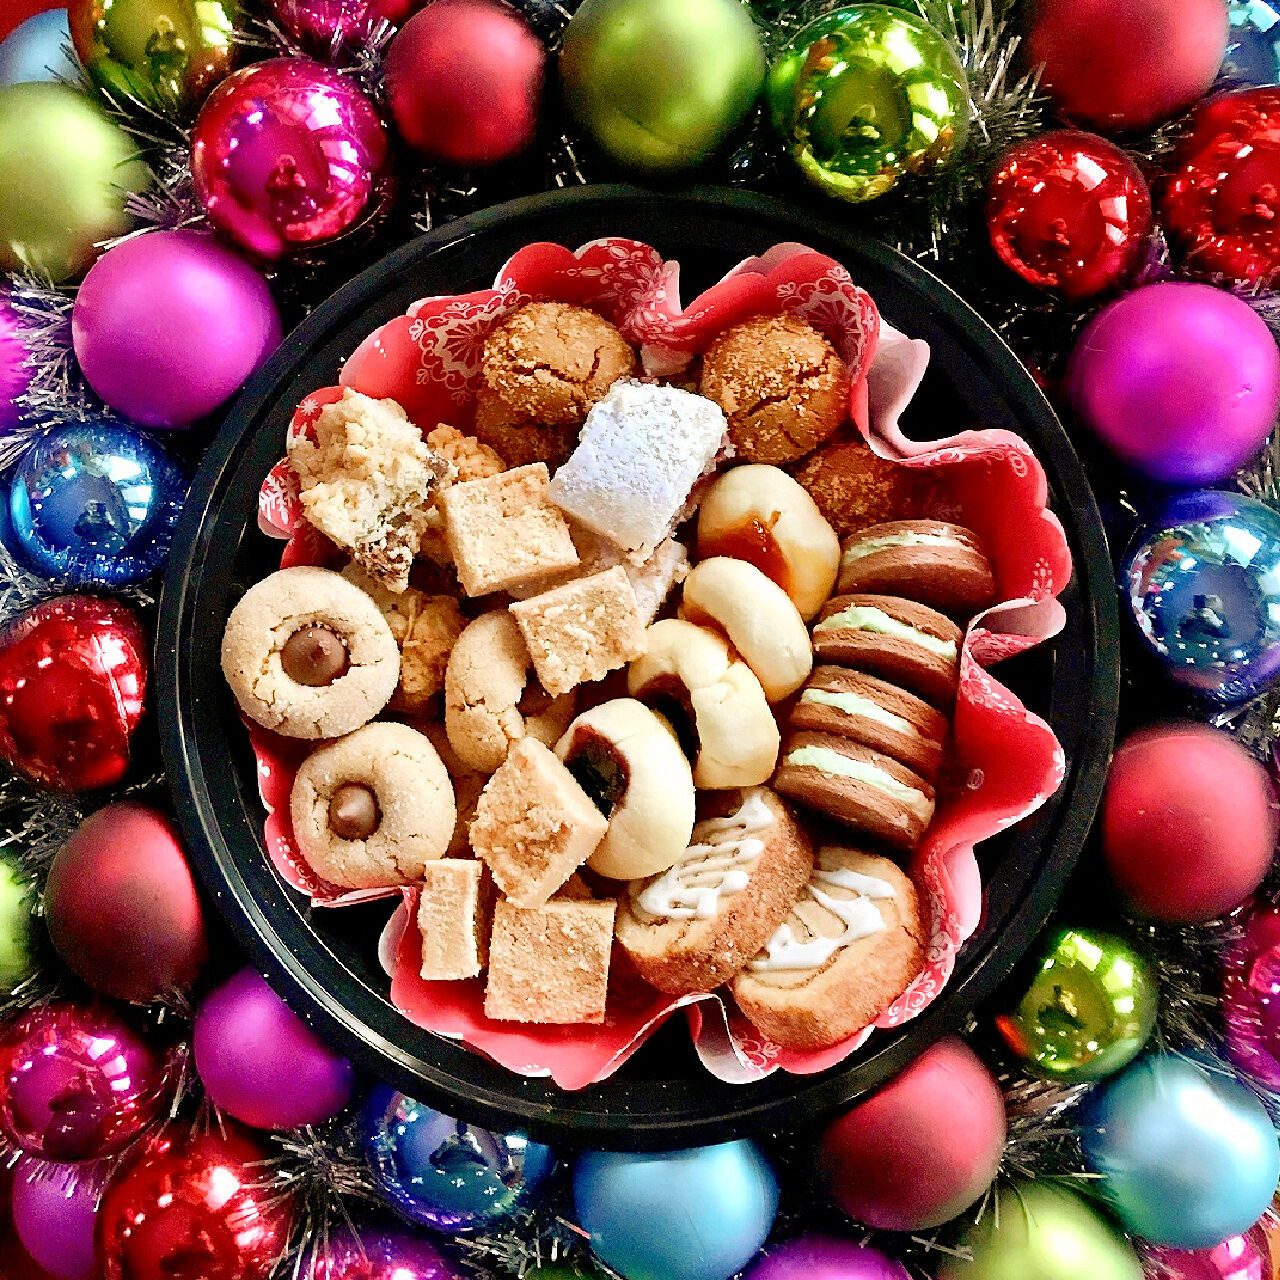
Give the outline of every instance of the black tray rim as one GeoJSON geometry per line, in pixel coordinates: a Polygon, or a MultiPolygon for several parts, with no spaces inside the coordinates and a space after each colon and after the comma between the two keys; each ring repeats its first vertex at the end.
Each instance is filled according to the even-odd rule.
{"type": "Polygon", "coordinates": [[[444,224],[398,248],[342,286],[295,328],[232,403],[202,460],[176,534],[161,589],[152,680],[161,744],[179,829],[204,887],[254,966],[292,1007],[330,1043],[382,1080],[465,1121],[499,1129],[517,1129],[560,1146],[667,1149],[730,1139],[772,1128],[795,1128],[854,1100],[869,1086],[849,1084],[840,1065],[813,1077],[794,1077],[786,1099],[760,1095],[758,1087],[723,1085],[726,1104],[713,1115],[644,1116],[608,1106],[609,1082],[593,1088],[606,1096],[595,1108],[576,1106],[583,1093],[567,1093],[542,1080],[527,1081],[483,1062],[479,1074],[501,1073],[508,1086],[490,1087],[406,1062],[404,1053],[337,1002],[317,975],[289,963],[272,942],[273,927],[239,875],[214,818],[217,806],[204,772],[186,701],[210,678],[181,642],[192,620],[192,575],[207,512],[250,424],[297,361],[418,259],[511,220],[564,208],[615,207],[621,204],[676,205],[741,214],[779,224],[780,239],[808,232],[844,244],[885,271],[929,292],[937,311],[979,347],[1018,406],[1020,420],[1035,419],[1040,427],[1034,448],[1058,490],[1072,499],[1075,572],[1092,646],[1093,668],[1087,711],[1092,731],[1083,739],[1063,783],[1063,804],[1034,888],[1005,919],[1002,946],[991,946],[908,1026],[912,1033],[887,1039],[874,1055],[878,1080],[905,1069],[926,1044],[960,1027],[974,1008],[1006,978],[1052,914],[1093,825],[1112,751],[1120,686],[1119,617],[1111,558],[1099,509],[1079,457],[1045,396],[1004,341],[947,284],[897,250],[809,206],[730,188],[699,186],[664,192],[626,185],[589,186],[523,197],[444,224]]]}

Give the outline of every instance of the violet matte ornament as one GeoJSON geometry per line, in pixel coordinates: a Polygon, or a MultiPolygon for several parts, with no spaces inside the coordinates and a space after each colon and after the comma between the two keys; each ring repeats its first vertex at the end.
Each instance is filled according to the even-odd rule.
{"type": "Polygon", "coordinates": [[[268,357],[281,339],[280,317],[263,276],[211,235],[191,230],[153,231],[116,245],[96,262],[78,290],[71,319],[74,351],[89,384],[113,408],[138,425],[157,427],[185,427],[217,410],[268,357]]]}
{"type": "Polygon", "coordinates": [[[12,431],[20,422],[20,407],[16,400],[25,392],[31,381],[33,370],[27,366],[28,350],[23,340],[23,327],[17,314],[12,307],[9,288],[0,289],[0,436],[12,431]]]}
{"type": "Polygon", "coordinates": [[[1096,315],[1078,337],[1067,370],[1065,391],[1080,420],[1125,464],[1152,480],[1179,485],[1207,484],[1232,474],[1259,450],[1275,422],[1280,405],[1280,352],[1266,324],[1245,302],[1225,291],[1199,283],[1167,282],[1142,287],[1112,302],[1096,315]]]}
{"type": "Polygon", "coordinates": [[[422,1235],[416,1235],[405,1229],[373,1229],[361,1227],[344,1229],[328,1240],[327,1249],[322,1247],[305,1275],[307,1280],[459,1280],[459,1274],[422,1235]]]}
{"type": "Polygon", "coordinates": [[[88,1280],[94,1273],[94,1235],[99,1197],[107,1180],[108,1166],[52,1164],[24,1157],[16,1166],[12,1194],[12,1215],[17,1236],[34,1261],[59,1280],[88,1280]]]}
{"type": "Polygon", "coordinates": [[[196,1014],[193,1039],[196,1068],[212,1101],[234,1118],[260,1129],[290,1128],[329,1120],[347,1105],[353,1088],[353,1064],[328,1047],[271,989],[264,979],[247,967],[209,995],[196,1014]]]}
{"type": "Polygon", "coordinates": [[[835,1237],[815,1234],[803,1236],[767,1250],[745,1273],[744,1280],[909,1280],[909,1274],[902,1265],[873,1248],[835,1237]]]}

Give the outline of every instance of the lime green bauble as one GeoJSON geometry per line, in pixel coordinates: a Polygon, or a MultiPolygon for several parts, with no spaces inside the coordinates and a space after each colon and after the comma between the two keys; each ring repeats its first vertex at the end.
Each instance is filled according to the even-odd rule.
{"type": "Polygon", "coordinates": [[[190,117],[208,92],[231,71],[234,52],[233,35],[237,6],[235,0],[68,0],[68,22],[77,53],[96,83],[116,98],[132,98],[159,112],[180,117],[190,117]]]}
{"type": "Polygon", "coordinates": [[[938,32],[907,11],[880,3],[839,8],[803,28],[786,46],[768,73],[766,89],[773,124],[806,178],[828,193],[849,201],[866,201],[886,193],[907,173],[923,173],[952,161],[966,142],[970,104],[966,73],[952,47],[938,32]]]}
{"type": "Polygon", "coordinates": [[[559,62],[567,106],[594,143],[613,160],[626,168],[654,175],[695,168],[719,147],[750,110],[762,85],[767,63],[751,15],[739,0],[585,0],[567,25],[559,62]]]}
{"type": "Polygon", "coordinates": [[[137,145],[84,96],[59,83],[39,82],[0,87],[0,270],[27,269],[61,283],[80,274],[95,260],[97,242],[120,235],[131,227],[123,207],[129,194],[142,190],[149,182],[149,170],[137,157],[137,145]]]}
{"type": "Polygon", "coordinates": [[[27,899],[24,886],[12,867],[6,862],[0,862],[0,994],[8,994],[30,973],[31,906],[27,899]]]}
{"type": "Polygon", "coordinates": [[[956,1257],[945,1257],[937,1280],[1085,1280],[1143,1280],[1143,1269],[1127,1240],[1116,1228],[1075,1194],[1051,1183],[1023,1180],[998,1190],[996,1202],[988,1205],[979,1223],[969,1231],[963,1242],[972,1252],[972,1262],[956,1257]]]}
{"type": "Polygon", "coordinates": [[[1119,1070],[1137,1056],[1154,1029],[1158,1007],[1158,986],[1147,962],[1120,939],[1098,931],[1059,928],[1045,939],[1036,971],[1014,1014],[996,1020],[1000,1031],[1031,1073],[1068,1084],[1097,1079],[1119,1070]]]}

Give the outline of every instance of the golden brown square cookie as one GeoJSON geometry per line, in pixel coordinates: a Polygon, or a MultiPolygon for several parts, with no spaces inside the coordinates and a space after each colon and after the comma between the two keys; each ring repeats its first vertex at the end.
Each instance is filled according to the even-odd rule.
{"type": "Polygon", "coordinates": [[[488,931],[492,908],[492,888],[483,864],[472,859],[447,858],[428,864],[424,871],[419,900],[417,919],[422,940],[421,976],[428,980],[459,980],[477,976],[486,964],[488,931]]]}

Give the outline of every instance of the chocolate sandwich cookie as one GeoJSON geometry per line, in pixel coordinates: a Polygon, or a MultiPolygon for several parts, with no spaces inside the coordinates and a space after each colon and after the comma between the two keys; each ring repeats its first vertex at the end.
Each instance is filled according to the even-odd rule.
{"type": "Polygon", "coordinates": [[[835,735],[805,731],[794,734],[785,745],[773,785],[778,792],[906,851],[914,849],[932,819],[935,803],[935,790],[925,779],[896,760],[859,743],[835,735]]]}
{"type": "Polygon", "coordinates": [[[816,658],[862,670],[909,689],[933,705],[946,710],[953,703],[959,678],[960,649],[963,636],[960,628],[945,615],[925,605],[899,597],[865,594],[835,596],[823,609],[813,629],[813,645],[816,658]]]}
{"type": "Polygon", "coordinates": [[[792,731],[810,731],[847,738],[896,759],[932,783],[938,772],[949,727],[946,717],[918,697],[872,675],[839,666],[821,665],[815,669],[794,707],[789,721],[792,731]]]}
{"type": "Polygon", "coordinates": [[[997,592],[991,566],[975,535],[963,526],[935,520],[903,520],[871,526],[843,540],[837,588],[840,593],[872,592],[899,595],[922,602],[954,616],[968,617],[993,603],[997,592]]]}

